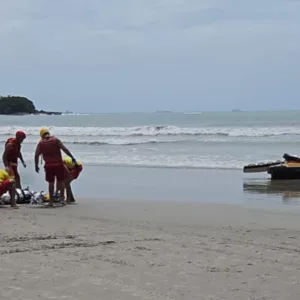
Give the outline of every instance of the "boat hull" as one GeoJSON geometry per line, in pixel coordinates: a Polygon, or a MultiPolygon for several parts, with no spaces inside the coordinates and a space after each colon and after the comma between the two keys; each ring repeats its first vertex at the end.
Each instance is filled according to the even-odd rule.
{"type": "Polygon", "coordinates": [[[262,163],[255,164],[251,164],[244,166],[243,171],[245,173],[253,173],[266,172],[271,175],[271,179],[278,179],[283,180],[288,179],[286,180],[300,179],[300,157],[291,155],[284,153],[283,157],[285,161],[280,161],[280,160],[262,163]]]}
{"type": "Polygon", "coordinates": [[[271,179],[274,180],[289,180],[300,179],[300,163],[287,163],[285,164],[274,166],[269,167],[267,173],[271,175],[271,179]]]}

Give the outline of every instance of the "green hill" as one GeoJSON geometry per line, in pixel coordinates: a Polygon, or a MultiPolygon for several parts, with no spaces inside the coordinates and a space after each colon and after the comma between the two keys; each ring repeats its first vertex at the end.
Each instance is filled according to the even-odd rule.
{"type": "Polygon", "coordinates": [[[61,112],[49,112],[42,110],[41,111],[37,110],[33,102],[27,98],[26,97],[16,96],[0,96],[0,115],[17,115],[38,114],[59,115],[61,115],[61,112]]]}

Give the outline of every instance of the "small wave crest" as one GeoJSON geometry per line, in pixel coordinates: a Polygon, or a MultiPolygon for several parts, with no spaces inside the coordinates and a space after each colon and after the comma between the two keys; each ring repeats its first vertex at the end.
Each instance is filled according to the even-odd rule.
{"type": "Polygon", "coordinates": [[[141,163],[119,162],[121,163],[115,162],[98,162],[94,163],[90,162],[86,162],[85,166],[86,165],[91,166],[96,166],[119,167],[124,167],[141,168],[164,169],[195,169],[202,170],[200,169],[207,170],[241,170],[244,168],[243,167],[240,163],[239,165],[229,164],[227,165],[223,163],[218,165],[215,165],[211,163],[194,165],[192,164],[186,164],[182,163],[172,164],[164,163],[166,164],[154,163],[146,163],[148,162],[141,163]]]}
{"type": "MultiPolygon", "coordinates": [[[[131,146],[147,144],[160,144],[181,142],[176,140],[168,141],[164,140],[164,141],[155,140],[135,141],[130,141],[116,140],[113,140],[109,141],[73,141],[69,143],[83,145],[96,145],[94,146],[101,145],[110,145],[127,146],[131,146]]],[[[65,142],[68,143],[68,141],[65,142]]]]}
{"type": "MultiPolygon", "coordinates": [[[[220,161],[210,160],[199,162],[182,160],[178,159],[171,160],[165,159],[164,161],[153,158],[153,160],[148,159],[142,160],[131,158],[119,157],[115,157],[112,159],[107,159],[99,157],[98,158],[85,156],[86,157],[77,157],[85,166],[96,167],[120,167],[141,168],[164,169],[205,169],[228,170],[242,170],[243,166],[246,165],[246,162],[238,161],[220,161]]],[[[24,158],[27,161],[31,164],[32,153],[25,153],[24,158]]]]}
{"type": "MultiPolygon", "coordinates": [[[[266,137],[292,135],[300,135],[300,127],[182,127],[167,125],[161,126],[148,126],[126,127],[63,127],[49,126],[51,133],[58,136],[72,136],[78,137],[82,136],[91,137],[144,137],[151,136],[149,137],[160,136],[212,136],[235,137],[266,137]]],[[[0,126],[0,135],[8,136],[15,134],[16,130],[21,128],[14,126],[0,126]]],[[[30,136],[39,136],[40,127],[26,127],[22,129],[30,136]]]]}
{"type": "MultiPolygon", "coordinates": [[[[76,140],[72,139],[68,138],[70,139],[62,139],[63,142],[67,144],[80,145],[101,146],[109,145],[122,146],[132,146],[152,144],[161,144],[178,143],[183,142],[185,141],[177,140],[127,140],[121,139],[97,141],[93,140],[76,140]]],[[[37,144],[39,140],[37,139],[33,139],[29,140],[26,140],[26,144],[37,144]]],[[[0,144],[1,143],[5,144],[6,140],[0,140],[0,144]]]]}

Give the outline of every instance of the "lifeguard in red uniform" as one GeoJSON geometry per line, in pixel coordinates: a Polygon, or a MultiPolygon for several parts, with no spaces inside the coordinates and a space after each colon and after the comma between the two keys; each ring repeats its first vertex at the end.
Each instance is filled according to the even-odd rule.
{"type": "Polygon", "coordinates": [[[0,196],[1,196],[7,192],[9,192],[10,197],[11,207],[15,208],[19,208],[17,204],[16,205],[15,194],[15,190],[16,188],[15,183],[14,176],[11,171],[11,169],[6,170],[0,169],[0,196]]]}
{"type": "Polygon", "coordinates": [[[75,202],[75,200],[71,186],[72,181],[78,179],[79,176],[83,169],[83,165],[82,165],[81,161],[77,160],[77,164],[74,164],[71,158],[69,157],[65,157],[63,160],[64,163],[66,168],[65,171],[65,185],[67,198],[69,202],[75,202]]]}
{"type": "Polygon", "coordinates": [[[14,176],[16,188],[22,189],[21,188],[21,183],[20,176],[18,170],[18,159],[20,159],[25,169],[26,165],[23,159],[21,151],[21,146],[22,142],[26,139],[26,135],[24,131],[17,131],[15,137],[16,138],[10,138],[6,141],[5,148],[2,158],[5,168],[10,169],[12,172],[14,176]]]}
{"type": "MultiPolygon", "coordinates": [[[[48,183],[49,187],[49,195],[50,199],[49,202],[49,206],[53,206],[53,201],[55,182],[56,178],[58,188],[60,189],[60,194],[63,198],[64,192],[65,184],[64,185],[65,173],[65,168],[61,153],[61,150],[69,156],[75,164],[77,163],[75,159],[72,155],[70,151],[64,145],[61,140],[54,136],[51,136],[49,130],[46,128],[41,128],[40,133],[41,139],[37,145],[35,155],[35,169],[38,174],[39,170],[38,163],[41,154],[45,163],[44,167],[45,169],[45,178],[48,183]]],[[[62,197],[61,202],[64,203],[64,200],[62,197]]]]}

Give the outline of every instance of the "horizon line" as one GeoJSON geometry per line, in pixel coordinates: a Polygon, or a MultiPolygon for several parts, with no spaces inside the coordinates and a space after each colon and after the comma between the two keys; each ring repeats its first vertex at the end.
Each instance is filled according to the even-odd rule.
{"type": "Polygon", "coordinates": [[[210,113],[236,113],[259,112],[300,112],[300,109],[275,109],[271,110],[267,109],[263,110],[250,110],[234,109],[232,110],[198,110],[176,111],[168,110],[146,111],[119,111],[112,112],[114,111],[106,112],[90,112],[76,111],[72,112],[70,111],[60,112],[63,114],[87,114],[91,115],[106,114],[180,114],[189,113],[193,114],[210,113]]]}

